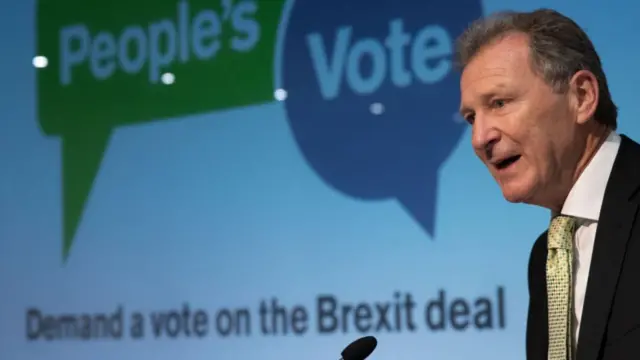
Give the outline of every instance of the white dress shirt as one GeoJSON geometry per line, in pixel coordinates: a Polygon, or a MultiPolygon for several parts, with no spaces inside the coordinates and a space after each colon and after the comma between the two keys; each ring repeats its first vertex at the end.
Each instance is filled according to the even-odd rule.
{"type": "Polygon", "coordinates": [[[579,339],[580,324],[595,236],[606,187],[620,144],[620,136],[612,131],[580,176],[572,188],[561,210],[561,214],[578,218],[577,226],[574,239],[574,262],[573,266],[574,308],[573,324],[574,338],[574,349],[579,339]]]}

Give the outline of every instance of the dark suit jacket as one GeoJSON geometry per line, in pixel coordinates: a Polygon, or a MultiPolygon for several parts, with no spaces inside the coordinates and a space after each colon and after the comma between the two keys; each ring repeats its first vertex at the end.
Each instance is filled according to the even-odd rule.
{"type": "MultiPolygon", "coordinates": [[[[640,215],[638,211],[640,202],[640,145],[622,134],[622,141],[606,189],[597,229],[586,291],[577,350],[577,360],[640,360],[640,215]]],[[[526,348],[527,360],[547,360],[548,336],[546,282],[545,271],[547,251],[547,235],[545,231],[536,241],[531,252],[528,276],[530,301],[528,314],[526,348]]]]}

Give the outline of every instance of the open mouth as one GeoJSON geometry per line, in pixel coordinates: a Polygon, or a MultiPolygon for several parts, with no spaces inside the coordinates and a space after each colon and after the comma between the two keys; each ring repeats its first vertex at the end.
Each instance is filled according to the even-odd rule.
{"type": "Polygon", "coordinates": [[[510,157],[509,157],[501,161],[496,164],[496,168],[499,170],[502,170],[507,168],[516,162],[520,159],[521,155],[515,155],[510,157]]]}

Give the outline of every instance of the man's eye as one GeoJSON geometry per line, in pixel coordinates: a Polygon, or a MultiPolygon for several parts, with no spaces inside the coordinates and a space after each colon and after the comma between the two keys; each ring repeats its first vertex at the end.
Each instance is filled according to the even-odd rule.
{"type": "Polygon", "coordinates": [[[491,104],[492,106],[492,108],[503,108],[506,103],[506,101],[502,99],[495,99],[497,100],[493,100],[491,104]]]}
{"type": "Polygon", "coordinates": [[[466,120],[469,124],[473,124],[473,123],[475,119],[475,114],[468,114],[464,116],[465,122],[466,120]]]}

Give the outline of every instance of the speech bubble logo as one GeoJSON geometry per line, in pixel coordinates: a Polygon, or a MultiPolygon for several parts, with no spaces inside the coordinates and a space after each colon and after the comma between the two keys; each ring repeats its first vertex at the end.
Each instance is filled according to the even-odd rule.
{"type": "Polygon", "coordinates": [[[62,145],[63,237],[62,258],[67,259],[89,195],[111,135],[115,128],[176,117],[264,103],[273,101],[273,73],[274,47],[284,0],[257,1],[253,0],[112,0],[107,7],[103,0],[39,0],[37,10],[37,52],[49,59],[49,66],[37,73],[39,125],[46,135],[60,137],[62,145]],[[163,73],[175,76],[175,83],[169,86],[162,83],[163,73]]]}
{"type": "Polygon", "coordinates": [[[483,15],[480,0],[423,1],[407,0],[296,0],[291,7],[281,57],[281,85],[288,93],[285,107],[291,127],[299,147],[310,165],[327,184],[350,196],[367,200],[396,198],[430,236],[434,235],[438,169],[457,145],[465,128],[465,124],[453,120],[459,105],[459,75],[452,65],[455,39],[470,22],[483,15]],[[381,115],[372,115],[368,110],[375,102],[386,109],[381,115]]]}

